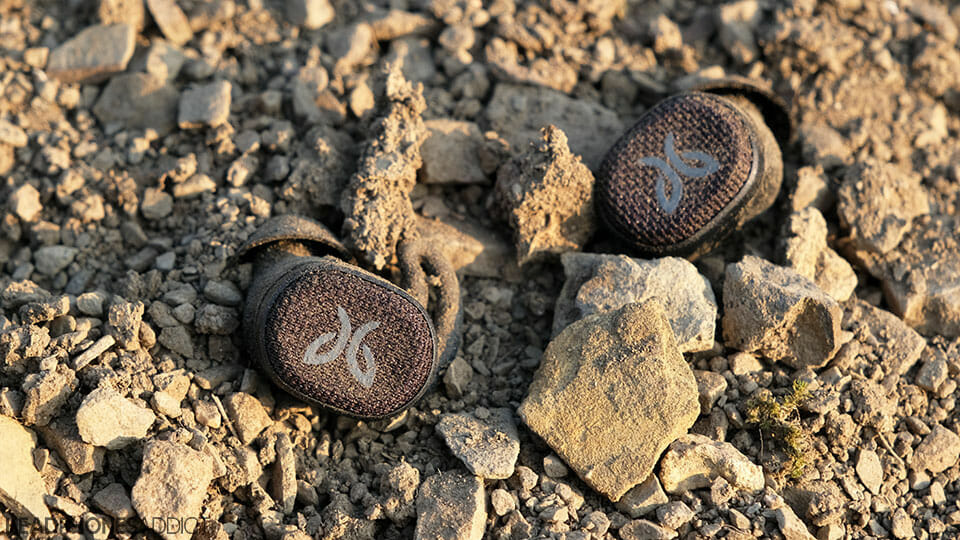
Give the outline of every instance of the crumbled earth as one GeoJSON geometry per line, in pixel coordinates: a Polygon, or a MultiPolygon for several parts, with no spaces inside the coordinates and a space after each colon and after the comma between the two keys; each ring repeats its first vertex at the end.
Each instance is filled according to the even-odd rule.
{"type": "MultiPolygon", "coordinates": [[[[960,223],[960,6],[945,0],[737,1],[435,0],[100,0],[89,2],[0,1],[0,536],[15,538],[381,539],[386,538],[601,539],[678,538],[952,538],[960,536],[960,390],[960,223]],[[725,73],[762,79],[789,100],[796,134],[784,149],[784,188],[773,208],[684,269],[675,291],[660,281],[660,303],[676,306],[694,345],[680,351],[681,329],[668,314],[632,346],[637,357],[667,342],[674,371],[657,371],[661,381],[686,388],[682,423],[645,451],[642,468],[604,468],[601,457],[625,458],[605,440],[576,440],[584,430],[531,428],[519,418],[542,363],[555,362],[566,328],[586,337],[578,348],[604,345],[598,320],[645,299],[640,272],[567,272],[556,256],[518,266],[515,224],[498,220],[494,186],[500,177],[519,189],[518,200],[546,202],[529,217],[552,216],[549,245],[574,257],[634,256],[589,218],[562,231],[568,215],[589,216],[589,179],[614,140],[664,95],[725,73]],[[394,277],[396,243],[417,235],[440,247],[458,270],[463,300],[463,346],[421,401],[396,418],[367,423],[325,412],[287,396],[251,366],[237,330],[253,268],[231,260],[240,245],[269,217],[289,213],[309,216],[337,231],[363,267],[394,277]],[[804,436],[804,465],[794,467],[781,439],[746,420],[752,396],[789,396],[798,380],[808,394],[790,418],[804,436]],[[584,197],[550,201],[533,181],[576,176],[584,197]],[[51,517],[56,527],[30,530],[33,520],[51,517]],[[599,467],[595,473],[577,453],[586,449],[599,467]],[[545,150],[540,130],[552,125],[545,150]]],[[[645,413],[635,403],[660,397],[663,385],[623,380],[630,371],[595,354],[592,368],[619,381],[604,395],[578,379],[556,427],[590,419],[596,403],[632,414],[602,416],[612,434],[645,413]]],[[[667,268],[665,260],[634,263],[667,268]]]]}

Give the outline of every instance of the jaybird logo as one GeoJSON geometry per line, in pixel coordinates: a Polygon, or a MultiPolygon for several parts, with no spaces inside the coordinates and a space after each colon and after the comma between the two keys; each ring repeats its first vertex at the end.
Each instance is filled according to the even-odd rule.
{"type": "Polygon", "coordinates": [[[374,321],[365,323],[352,334],[352,326],[347,313],[342,307],[336,306],[341,329],[337,333],[331,332],[325,333],[316,338],[307,348],[302,361],[307,365],[322,365],[339,358],[345,348],[347,351],[346,360],[350,372],[362,386],[368,388],[372,386],[376,373],[376,361],[370,349],[366,344],[362,344],[362,340],[371,332],[380,326],[380,322],[374,321]],[[336,337],[335,345],[328,351],[321,354],[318,350],[336,337]],[[365,363],[365,369],[360,369],[357,357],[361,348],[365,363]]]}
{"type": "Polygon", "coordinates": [[[669,133],[665,140],[664,151],[668,161],[658,157],[644,157],[639,160],[642,164],[657,168],[659,172],[655,188],[658,202],[668,214],[672,214],[678,206],[683,195],[683,183],[677,171],[685,177],[694,178],[702,178],[717,171],[719,167],[717,160],[712,156],[700,151],[688,151],[677,153],[674,144],[674,133],[669,133]],[[698,167],[689,165],[684,160],[697,160],[704,165],[698,167]],[[665,179],[670,180],[671,188],[670,196],[666,195],[665,179]]]}

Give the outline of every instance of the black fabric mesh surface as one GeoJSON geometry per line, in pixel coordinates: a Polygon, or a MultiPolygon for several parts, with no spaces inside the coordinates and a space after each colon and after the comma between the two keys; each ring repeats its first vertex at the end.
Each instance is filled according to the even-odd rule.
{"type": "MultiPolygon", "coordinates": [[[[754,159],[754,149],[749,126],[728,101],[710,94],[693,93],[665,100],[646,112],[634,127],[616,142],[605,157],[598,174],[597,191],[598,211],[608,226],[622,238],[638,247],[667,247],[687,239],[696,233],[733,200],[749,179],[754,159]],[[701,151],[713,156],[719,164],[718,171],[701,178],[687,178],[681,175],[685,190],[678,206],[672,214],[667,213],[657,201],[655,188],[659,173],[658,169],[639,162],[643,157],[657,157],[666,160],[665,141],[669,133],[673,133],[677,152],[701,151]]],[[[695,166],[699,163],[690,159],[689,164],[695,166]]],[[[667,180],[667,194],[671,193],[667,180]]]]}
{"type": "MultiPolygon", "coordinates": [[[[317,402],[360,416],[380,416],[392,413],[408,404],[428,382],[434,362],[435,346],[429,322],[420,309],[404,296],[350,273],[327,268],[307,270],[285,288],[267,314],[264,331],[266,356],[277,378],[317,402]],[[366,322],[377,321],[381,323],[360,342],[369,347],[376,361],[376,371],[372,386],[368,388],[360,384],[348,367],[346,349],[336,358],[322,365],[309,365],[303,362],[307,347],[321,335],[330,332],[338,335],[342,326],[338,314],[338,306],[343,308],[349,317],[353,335],[366,322]]],[[[335,338],[319,348],[320,352],[333,350],[335,338]]],[[[361,349],[356,358],[361,369],[367,367],[361,349]]]]}

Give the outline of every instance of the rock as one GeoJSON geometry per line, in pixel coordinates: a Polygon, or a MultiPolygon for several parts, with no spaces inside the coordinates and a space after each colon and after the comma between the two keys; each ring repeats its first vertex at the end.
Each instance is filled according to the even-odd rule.
{"type": "Polygon", "coordinates": [[[156,375],[153,379],[154,383],[155,391],[151,401],[153,408],[159,413],[172,418],[178,417],[182,414],[181,403],[185,397],[190,387],[190,379],[180,371],[175,371],[156,375]]]}
{"type": "Polygon", "coordinates": [[[735,353],[728,358],[730,368],[734,375],[745,375],[750,373],[754,373],[764,370],[763,365],[754,355],[747,353],[735,353]]]}
{"type": "Polygon", "coordinates": [[[44,523],[51,517],[49,511],[44,502],[46,488],[42,477],[35,467],[33,454],[36,447],[36,437],[14,419],[0,415],[0,453],[3,457],[3,467],[0,467],[0,503],[17,516],[24,519],[39,520],[44,523]]]}
{"type": "Polygon", "coordinates": [[[178,199],[189,198],[193,198],[206,193],[212,193],[216,190],[217,186],[216,182],[207,175],[201,173],[192,176],[184,181],[173,186],[173,196],[178,199]]]}
{"type": "Polygon", "coordinates": [[[192,358],[194,354],[193,342],[188,331],[182,326],[178,326],[164,327],[157,339],[160,344],[174,352],[186,358],[192,358]]]}
{"type": "Polygon", "coordinates": [[[195,374],[194,381],[201,389],[208,390],[212,390],[218,387],[225,382],[239,378],[243,374],[244,368],[237,364],[226,363],[216,365],[195,374]]]}
{"type": "MultiPolygon", "coordinates": [[[[48,328],[32,325],[26,326],[13,326],[0,334],[0,360],[8,373],[21,375],[26,369],[25,360],[40,357],[45,351],[51,340],[48,328]]],[[[33,386],[39,383],[41,378],[41,374],[33,374],[24,382],[24,386],[33,386]]]]}
{"type": "Polygon", "coordinates": [[[384,506],[388,517],[395,522],[405,522],[415,515],[416,509],[414,503],[417,491],[420,485],[420,474],[418,470],[402,459],[401,462],[394,466],[380,479],[380,492],[385,497],[384,506]]]}
{"type": "Polygon", "coordinates": [[[113,77],[102,92],[92,111],[103,125],[118,125],[130,129],[153,129],[162,137],[173,129],[176,115],[179,92],[165,80],[145,73],[127,73],[113,77]]]}
{"type": "Polygon", "coordinates": [[[851,168],[847,172],[838,193],[837,211],[843,227],[847,229],[857,249],[882,255],[896,248],[916,217],[929,213],[930,209],[925,188],[921,185],[919,176],[899,169],[894,166],[873,161],[851,168]]]}
{"type": "Polygon", "coordinates": [[[179,104],[178,124],[181,129],[187,129],[209,127],[216,127],[223,124],[227,121],[230,112],[231,96],[231,82],[220,80],[212,83],[191,88],[182,93],[179,104]]]}
{"type": "Polygon", "coordinates": [[[34,260],[37,271],[44,275],[53,276],[63,270],[72,263],[79,250],[74,247],[57,245],[53,246],[45,246],[38,249],[34,252],[34,260]]]}
{"type": "Polygon", "coordinates": [[[35,187],[30,184],[23,184],[10,193],[7,203],[8,208],[23,222],[33,222],[38,216],[43,208],[40,202],[39,193],[35,187]]]}
{"type": "Polygon", "coordinates": [[[218,409],[215,404],[209,401],[196,401],[194,404],[194,411],[197,422],[213,429],[218,429],[222,424],[222,417],[218,409]]]}
{"type": "Polygon", "coordinates": [[[15,417],[20,416],[24,399],[23,393],[8,388],[4,388],[0,390],[0,415],[15,417]]]}
{"type": "Polygon", "coordinates": [[[848,389],[849,395],[855,405],[851,415],[856,423],[862,426],[874,427],[878,433],[884,433],[891,430],[894,422],[893,417],[896,411],[896,401],[888,397],[886,389],[879,384],[871,380],[861,379],[855,379],[850,383],[848,389]]]}
{"type": "Polygon", "coordinates": [[[891,518],[891,532],[895,538],[901,539],[914,538],[915,534],[913,528],[914,522],[904,509],[901,507],[895,510],[891,518]]]}
{"type": "Polygon", "coordinates": [[[619,537],[623,540],[668,540],[677,537],[677,533],[661,527],[650,521],[643,519],[638,519],[629,522],[619,529],[619,537]]]}
{"type": "Polygon", "coordinates": [[[80,435],[74,419],[61,417],[54,420],[46,426],[36,428],[48,447],[56,451],[67,465],[73,474],[80,475],[102,470],[105,452],[103,448],[96,447],[83,441],[80,435]]]}
{"type": "Polygon", "coordinates": [[[286,0],[285,4],[286,10],[286,15],[291,24],[312,30],[320,28],[331,22],[334,19],[335,11],[329,0],[286,0]]]}
{"type": "Polygon", "coordinates": [[[863,484],[875,495],[879,495],[882,486],[883,478],[883,470],[881,462],[875,451],[871,450],[861,449],[859,455],[855,468],[857,474],[863,484]]]}
{"type": "Polygon", "coordinates": [[[426,108],[421,86],[416,87],[405,80],[396,64],[389,64],[386,68],[384,90],[377,119],[368,130],[368,142],[362,149],[357,168],[342,194],[340,207],[346,217],[343,227],[344,242],[377,270],[383,268],[394,256],[402,232],[416,227],[416,216],[410,200],[410,193],[416,185],[417,171],[422,163],[419,148],[427,134],[421,115],[426,108]]]}
{"type": "Polygon", "coordinates": [[[209,280],[203,289],[203,295],[210,301],[223,306],[239,306],[243,300],[243,294],[232,282],[224,280],[209,280]]]}
{"type": "Polygon", "coordinates": [[[113,450],[121,449],[132,443],[145,438],[156,417],[152,411],[138,405],[127,399],[110,386],[102,386],[93,391],[84,398],[76,414],[76,422],[80,436],[85,442],[113,450]]]}
{"type": "Polygon", "coordinates": [[[384,59],[389,62],[395,61],[402,64],[401,69],[405,78],[414,83],[422,83],[427,87],[437,72],[437,62],[434,58],[432,45],[430,40],[414,36],[392,40],[388,52],[384,59]]]}
{"type": "Polygon", "coordinates": [[[446,392],[452,399],[458,399],[464,396],[467,392],[468,386],[474,374],[472,368],[468,362],[459,355],[452,360],[443,377],[443,381],[446,392]]]}
{"type": "Polygon", "coordinates": [[[549,125],[555,125],[568,136],[570,150],[573,154],[582,156],[584,164],[592,170],[596,170],[608,149],[623,133],[625,127],[616,113],[592,101],[574,98],[548,88],[501,83],[494,88],[493,95],[485,111],[490,128],[505,138],[516,151],[525,151],[531,142],[540,139],[540,130],[549,125]]]}
{"type": "MultiPolygon", "coordinates": [[[[500,80],[529,85],[533,87],[546,87],[566,94],[571,93],[578,80],[578,71],[561,55],[555,53],[545,57],[535,58],[525,65],[519,49],[516,43],[496,37],[488,41],[484,49],[486,63],[493,75],[500,80]]],[[[462,58],[461,63],[468,58],[462,58]]]]}
{"type": "Polygon", "coordinates": [[[635,259],[620,255],[607,255],[567,253],[561,257],[566,280],[557,300],[554,316],[553,331],[555,335],[572,322],[590,314],[610,311],[632,302],[640,302],[652,298],[658,299],[664,308],[681,351],[688,352],[707,350],[713,347],[717,306],[713,290],[708,280],[700,274],[691,263],[683,259],[671,257],[649,260],[635,259]]]}
{"type": "Polygon", "coordinates": [[[115,337],[108,335],[102,337],[92,344],[74,359],[74,369],[78,371],[87,365],[109,349],[115,344],[115,337]]]}
{"type": "Polygon", "coordinates": [[[726,378],[722,375],[718,373],[710,371],[694,370],[694,374],[697,381],[699,396],[699,400],[701,412],[706,412],[711,410],[716,402],[726,391],[728,384],[726,378]]]}
{"type": "Polygon", "coordinates": [[[476,123],[449,119],[435,119],[424,122],[429,133],[421,148],[423,163],[420,173],[420,180],[425,183],[456,183],[469,184],[486,182],[486,175],[481,164],[480,154],[483,150],[485,140],[476,123]]]}
{"type": "Polygon", "coordinates": [[[643,516],[655,510],[662,505],[670,502],[662,487],[659,478],[652,472],[649,477],[643,482],[635,486],[625,493],[624,495],[615,505],[618,510],[635,519],[643,516]]]}
{"type": "Polygon", "coordinates": [[[28,375],[24,381],[23,388],[25,399],[21,413],[22,420],[28,425],[47,425],[57,414],[77,387],[78,383],[75,372],[63,364],[58,364],[56,369],[28,375]]]}
{"type": "Polygon", "coordinates": [[[5,120],[0,120],[0,144],[5,144],[17,148],[27,146],[29,139],[25,131],[20,127],[5,120]]]}
{"type": "MultiPolygon", "coordinates": [[[[926,340],[897,317],[887,311],[877,308],[862,300],[857,300],[848,305],[848,312],[844,319],[853,322],[852,330],[862,326],[869,330],[870,335],[875,338],[874,350],[877,357],[877,364],[887,376],[906,374],[919,360],[926,345],[926,340]]],[[[894,380],[891,387],[895,387],[894,380]]]]}
{"type": "Polygon", "coordinates": [[[937,474],[955,465],[960,457],[960,436],[938,423],[933,426],[930,432],[917,447],[909,463],[912,470],[921,471],[926,470],[933,474],[937,474]]]}
{"type": "Polygon", "coordinates": [[[273,423],[269,415],[257,398],[244,392],[235,392],[227,397],[224,401],[226,411],[242,443],[249,444],[267,427],[273,423]]]}
{"type": "Polygon", "coordinates": [[[114,24],[112,25],[95,25],[85,29],[69,40],[60,45],[51,52],[45,71],[50,76],[64,82],[79,82],[88,84],[100,82],[125,69],[133,54],[135,46],[136,30],[128,24],[114,24]]]}
{"type": "Polygon", "coordinates": [[[515,502],[509,492],[504,489],[499,488],[492,491],[490,495],[490,505],[494,512],[498,516],[504,516],[515,508],[515,502]]]}
{"type": "Polygon", "coordinates": [[[289,515],[293,512],[297,494],[296,461],[293,444],[287,433],[281,432],[277,437],[275,449],[277,457],[273,470],[272,481],[272,493],[274,498],[280,505],[285,515],[289,515]]]}
{"type": "Polygon", "coordinates": [[[548,455],[543,458],[543,464],[544,474],[553,479],[558,479],[566,477],[569,471],[560,458],[554,455],[548,455]]]}
{"type": "Polygon", "coordinates": [[[188,20],[185,14],[177,4],[176,0],[146,0],[147,6],[154,20],[166,38],[172,43],[179,46],[185,44],[193,38],[193,33],[188,20]]]}
{"type": "Polygon", "coordinates": [[[27,304],[21,307],[19,311],[21,324],[34,325],[53,321],[68,314],[70,307],[70,299],[66,296],[60,296],[41,302],[36,302],[27,304]]]}
{"type": "Polygon", "coordinates": [[[141,212],[146,219],[151,220],[159,220],[169,215],[173,210],[173,199],[171,195],[158,188],[147,188],[144,192],[140,208],[141,212]]]}
{"type": "Polygon", "coordinates": [[[677,530],[691,520],[696,515],[686,504],[680,501],[674,501],[663,505],[657,509],[657,517],[661,524],[668,529],[677,530]]]}
{"type": "Polygon", "coordinates": [[[132,505],[143,522],[166,540],[189,540],[194,532],[166,526],[167,518],[175,516],[180,524],[198,520],[207,494],[207,489],[214,476],[212,458],[206,454],[172,441],[156,440],[148,443],[144,450],[140,474],[131,492],[132,505]]]}
{"type": "Polygon", "coordinates": [[[954,14],[952,20],[949,14],[946,7],[927,1],[920,1],[912,4],[906,7],[907,11],[922,22],[926,26],[931,28],[945,40],[949,44],[953,44],[957,42],[959,31],[957,25],[958,18],[956,9],[952,10],[954,14]]]}
{"type": "Polygon", "coordinates": [[[479,478],[457,471],[448,471],[433,475],[421,485],[416,501],[417,521],[414,536],[416,540],[453,539],[460,540],[480,540],[484,536],[486,517],[486,505],[483,482],[479,478]]]}
{"type": "Polygon", "coordinates": [[[240,326],[240,317],[236,309],[213,304],[207,304],[200,308],[196,313],[195,326],[196,331],[202,334],[225,335],[230,335],[240,326]]]}
{"type": "Polygon", "coordinates": [[[722,477],[736,488],[756,492],[764,487],[764,477],[762,468],[752,462],[729,443],[715,441],[698,434],[688,434],[672,443],[660,462],[660,479],[666,492],[673,494],[711,487],[716,478],[722,477]]]}
{"type": "Polygon", "coordinates": [[[931,392],[936,392],[939,387],[949,377],[948,368],[948,364],[945,358],[939,355],[935,355],[922,364],[915,378],[915,384],[931,392]]]}
{"type": "Polygon", "coordinates": [[[11,170],[16,162],[16,158],[14,148],[10,145],[4,143],[0,143],[0,174],[5,174],[11,170]]]}
{"type": "Polygon", "coordinates": [[[339,103],[336,96],[327,87],[329,80],[329,76],[326,70],[321,66],[301,68],[292,82],[291,90],[294,114],[310,123],[338,124],[345,119],[345,111],[343,105],[339,103]]]}
{"type": "Polygon", "coordinates": [[[98,8],[98,16],[101,24],[106,25],[123,23],[130,26],[137,31],[142,30],[144,25],[146,12],[143,0],[100,0],[98,8]]]}
{"type": "Polygon", "coordinates": [[[641,304],[629,304],[616,311],[590,316],[572,324],[550,342],[519,413],[525,423],[546,441],[587,484],[616,503],[629,490],[647,479],[664,449],[693,425],[700,412],[696,382],[677,345],[661,305],[654,299],[641,304]],[[656,387],[657,392],[645,391],[656,387]]]}
{"type": "Polygon", "coordinates": [[[807,208],[791,215],[786,224],[783,236],[785,245],[783,259],[784,264],[803,276],[811,280],[825,292],[839,302],[844,302],[850,297],[858,283],[857,276],[848,262],[827,245],[827,224],[821,213],[816,208],[807,208]]]}
{"type": "Polygon", "coordinates": [[[111,305],[108,311],[107,332],[115,338],[116,343],[126,350],[135,351],[140,348],[139,336],[142,319],[145,307],[142,302],[124,302],[111,305]]]}
{"type": "Polygon", "coordinates": [[[136,515],[125,486],[119,483],[113,483],[108,485],[93,495],[93,503],[99,508],[107,514],[117,519],[124,520],[132,518],[136,515]]]}
{"type": "Polygon", "coordinates": [[[373,13],[369,20],[377,41],[391,41],[396,39],[413,35],[433,36],[438,28],[438,20],[426,12],[411,12],[398,9],[391,9],[373,13]]]}
{"type": "Polygon", "coordinates": [[[513,247],[496,231],[491,230],[475,222],[458,219],[450,216],[443,217],[439,220],[429,219],[417,216],[417,229],[421,237],[437,246],[455,269],[467,276],[486,277],[499,277],[514,281],[520,273],[519,267],[513,261],[513,247]]]}
{"type": "Polygon", "coordinates": [[[724,311],[722,322],[724,338],[728,346],[746,352],[759,351],[762,355],[775,361],[781,361],[796,369],[821,367],[833,357],[840,345],[840,325],[843,313],[837,302],[822,291],[811,281],[788,268],[777,266],[753,256],[746,256],[738,263],[732,263],[727,266],[723,289],[724,311]]]}
{"type": "Polygon", "coordinates": [[[806,526],[788,505],[784,504],[774,510],[775,517],[780,530],[786,540],[815,540],[815,537],[810,533],[806,526]]]}
{"type": "Polygon", "coordinates": [[[595,228],[593,193],[594,176],[568,148],[566,134],[554,126],[548,126],[538,143],[522,154],[502,166],[497,173],[495,196],[500,212],[513,230],[518,260],[521,265],[534,260],[540,260],[572,250],[579,250],[592,235],[595,228]]]}
{"type": "Polygon", "coordinates": [[[453,454],[461,460],[474,475],[486,479],[507,479],[513,475],[515,464],[519,454],[520,445],[518,433],[511,410],[502,408],[490,410],[490,416],[482,420],[466,414],[446,414],[436,426],[436,431],[441,435],[453,454]]]}
{"type": "Polygon", "coordinates": [[[171,82],[175,80],[186,62],[188,58],[180,49],[168,43],[161,41],[155,41],[150,47],[143,58],[143,70],[156,77],[171,82]]]}
{"type": "Polygon", "coordinates": [[[335,77],[351,73],[357,67],[367,62],[376,43],[371,25],[362,22],[345,26],[332,31],[328,34],[327,47],[332,57],[336,59],[333,71],[335,77]]]}
{"type": "Polygon", "coordinates": [[[759,52],[756,42],[755,29],[762,16],[758,4],[755,0],[743,0],[720,6],[717,12],[716,26],[717,26],[719,43],[738,64],[749,64],[757,58],[759,52]]]}
{"type": "Polygon", "coordinates": [[[822,212],[828,211],[835,201],[834,190],[830,188],[830,183],[821,166],[808,166],[797,169],[797,183],[791,196],[791,208],[795,213],[811,206],[822,212]]]}
{"type": "Polygon", "coordinates": [[[675,22],[669,19],[666,15],[661,14],[649,20],[649,33],[653,43],[653,50],[659,54],[661,54],[682,48],[683,43],[683,38],[680,29],[675,22]]]}
{"type": "Polygon", "coordinates": [[[798,137],[802,142],[802,152],[806,161],[828,170],[842,166],[850,160],[851,152],[842,135],[832,127],[822,124],[800,125],[798,137]]]}
{"type": "Polygon", "coordinates": [[[899,249],[891,251],[870,272],[882,279],[885,296],[893,312],[900,316],[905,323],[925,335],[940,335],[946,338],[960,338],[960,302],[956,302],[957,292],[960,288],[960,243],[954,233],[955,226],[951,218],[939,218],[914,229],[905,236],[899,249]]]}

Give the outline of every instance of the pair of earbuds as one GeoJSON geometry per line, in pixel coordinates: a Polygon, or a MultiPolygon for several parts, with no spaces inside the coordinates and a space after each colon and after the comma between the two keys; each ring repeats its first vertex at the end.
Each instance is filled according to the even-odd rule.
{"type": "MultiPolygon", "coordinates": [[[[282,215],[263,224],[237,253],[238,260],[254,262],[254,278],[245,301],[242,329],[247,348],[255,364],[281,388],[296,397],[341,414],[364,419],[391,417],[416,402],[430,386],[438,368],[454,356],[459,344],[460,297],[456,274],[437,249],[420,240],[408,240],[397,247],[403,282],[400,286],[356,266],[347,250],[325,226],[304,218],[282,215]],[[432,316],[427,308],[429,294],[425,270],[436,276],[439,284],[432,316]]],[[[697,85],[693,90],[666,98],[647,111],[609,150],[598,172],[596,188],[597,212],[606,226],[637,253],[653,256],[676,255],[694,257],[715,248],[726,236],[767,209],[779,194],[783,173],[781,146],[788,142],[791,130],[789,114],[781,99],[759,85],[743,79],[726,79],[697,85]]]]}

